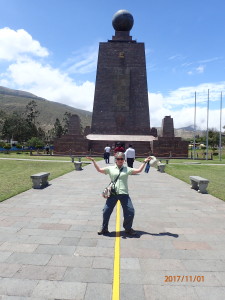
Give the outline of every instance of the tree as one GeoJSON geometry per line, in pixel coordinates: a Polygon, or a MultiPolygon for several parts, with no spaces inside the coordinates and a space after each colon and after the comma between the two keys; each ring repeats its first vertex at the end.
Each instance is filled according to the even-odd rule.
{"type": "Polygon", "coordinates": [[[63,127],[62,125],[63,129],[63,134],[66,134],[68,132],[70,117],[71,119],[72,114],[68,112],[66,112],[64,113],[63,122],[63,127]]]}
{"type": "Polygon", "coordinates": [[[44,142],[40,139],[36,137],[33,137],[27,141],[27,144],[28,146],[40,149],[40,148],[44,147],[44,142]]]}
{"type": "Polygon", "coordinates": [[[14,139],[16,134],[17,136],[17,130],[20,124],[20,118],[18,114],[14,113],[13,114],[5,119],[3,123],[2,130],[2,138],[7,140],[9,142],[13,137],[14,139]]]}
{"type": "Polygon", "coordinates": [[[6,117],[6,113],[4,111],[0,110],[0,135],[1,137],[3,125],[6,117]]]}
{"type": "Polygon", "coordinates": [[[36,136],[38,132],[37,128],[36,128],[35,124],[29,122],[18,114],[19,113],[14,112],[13,114],[8,116],[4,121],[2,129],[2,138],[8,140],[6,141],[10,141],[12,139],[13,139],[21,143],[27,140],[33,136],[36,136]]]}
{"type": "Polygon", "coordinates": [[[4,148],[5,144],[5,142],[1,141],[0,142],[0,148],[4,148]]]}
{"type": "Polygon", "coordinates": [[[36,118],[38,117],[40,113],[37,109],[37,105],[35,101],[33,100],[29,102],[26,106],[25,117],[28,122],[35,124],[36,122],[36,118]]]}
{"type": "Polygon", "coordinates": [[[208,134],[208,142],[211,147],[214,148],[218,147],[219,143],[219,132],[215,129],[209,129],[208,134]]]}
{"type": "Polygon", "coordinates": [[[38,127],[37,130],[37,137],[41,139],[41,140],[45,140],[46,133],[45,132],[41,127],[38,127]]]}
{"type": "Polygon", "coordinates": [[[63,134],[64,133],[62,125],[59,119],[57,117],[56,120],[54,124],[54,129],[53,127],[54,131],[54,137],[56,138],[60,138],[63,134]]]}

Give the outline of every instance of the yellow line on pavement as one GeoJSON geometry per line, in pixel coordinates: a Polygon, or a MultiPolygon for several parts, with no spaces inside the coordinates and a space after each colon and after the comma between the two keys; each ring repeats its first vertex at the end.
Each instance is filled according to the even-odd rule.
{"type": "Polygon", "coordinates": [[[117,202],[116,211],[116,236],[115,240],[114,259],[114,270],[113,283],[112,300],[119,300],[120,298],[120,201],[117,202]]]}

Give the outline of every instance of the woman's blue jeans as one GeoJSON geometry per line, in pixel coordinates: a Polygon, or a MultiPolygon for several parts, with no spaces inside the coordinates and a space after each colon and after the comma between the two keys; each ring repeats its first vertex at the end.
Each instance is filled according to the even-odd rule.
{"type": "Polygon", "coordinates": [[[119,199],[120,201],[123,209],[123,213],[124,219],[123,226],[126,230],[130,230],[132,227],[135,211],[131,200],[128,194],[120,194],[118,195],[113,195],[108,198],[107,197],[106,203],[103,209],[103,221],[102,228],[104,229],[108,229],[108,225],[110,217],[116,204],[119,199]]]}

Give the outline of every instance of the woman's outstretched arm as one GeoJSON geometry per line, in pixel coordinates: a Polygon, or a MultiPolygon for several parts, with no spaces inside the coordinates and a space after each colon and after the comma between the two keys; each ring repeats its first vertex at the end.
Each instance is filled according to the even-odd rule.
{"type": "Polygon", "coordinates": [[[146,160],[145,158],[143,162],[138,169],[133,169],[132,175],[133,174],[141,173],[143,170],[146,163],[151,160],[151,157],[147,157],[146,160]]]}
{"type": "Polygon", "coordinates": [[[94,159],[95,158],[90,157],[86,157],[86,159],[91,160],[93,163],[97,171],[101,173],[105,174],[105,170],[106,169],[102,168],[99,167],[94,159]]]}

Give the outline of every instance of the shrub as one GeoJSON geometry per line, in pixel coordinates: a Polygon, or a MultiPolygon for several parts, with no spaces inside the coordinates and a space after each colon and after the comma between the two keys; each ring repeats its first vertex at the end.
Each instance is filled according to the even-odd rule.
{"type": "Polygon", "coordinates": [[[36,137],[33,137],[29,140],[28,140],[27,144],[28,146],[40,149],[43,147],[44,147],[44,142],[40,139],[36,137]]]}
{"type": "Polygon", "coordinates": [[[11,145],[6,143],[3,147],[4,149],[9,150],[11,149],[11,145]]]}
{"type": "Polygon", "coordinates": [[[5,142],[1,141],[0,142],[0,147],[3,148],[4,148],[5,144],[5,142]]]}

